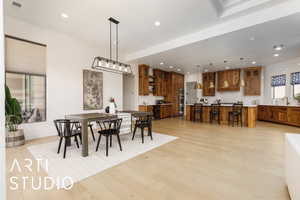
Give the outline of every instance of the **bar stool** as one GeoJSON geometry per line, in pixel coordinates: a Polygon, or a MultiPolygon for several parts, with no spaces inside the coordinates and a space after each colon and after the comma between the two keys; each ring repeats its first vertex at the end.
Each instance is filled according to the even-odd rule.
{"type": "Polygon", "coordinates": [[[203,105],[200,103],[195,103],[194,106],[194,121],[198,121],[199,120],[201,122],[203,122],[203,105]]]}
{"type": "Polygon", "coordinates": [[[232,124],[233,127],[236,121],[237,125],[240,123],[241,127],[243,127],[243,104],[234,103],[232,107],[232,112],[231,110],[228,114],[228,125],[232,124]]]}
{"type": "Polygon", "coordinates": [[[220,104],[213,104],[211,105],[210,116],[210,123],[213,123],[213,121],[217,120],[219,125],[220,123],[220,104]]]}

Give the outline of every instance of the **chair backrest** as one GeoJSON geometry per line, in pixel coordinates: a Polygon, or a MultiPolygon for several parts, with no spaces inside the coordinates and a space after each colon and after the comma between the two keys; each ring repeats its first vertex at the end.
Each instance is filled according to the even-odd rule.
{"type": "Polygon", "coordinates": [[[214,112],[219,112],[220,110],[220,104],[211,104],[211,110],[214,112]]]}
{"type": "Polygon", "coordinates": [[[243,104],[238,103],[234,103],[232,107],[232,111],[240,113],[242,113],[243,105],[243,104]]]}
{"type": "Polygon", "coordinates": [[[117,118],[113,119],[100,121],[97,121],[97,123],[99,126],[101,130],[115,130],[119,131],[121,127],[122,122],[122,118],[117,118]]]}
{"type": "Polygon", "coordinates": [[[136,120],[138,124],[139,123],[146,123],[150,124],[152,121],[153,116],[151,115],[140,115],[135,117],[138,119],[136,120]]]}
{"type": "Polygon", "coordinates": [[[199,103],[195,103],[194,106],[194,110],[195,112],[202,111],[203,105],[204,104],[199,103]]]}
{"type": "Polygon", "coordinates": [[[70,121],[71,120],[63,119],[56,119],[58,120],[54,120],[54,122],[56,129],[58,133],[58,136],[63,137],[67,137],[72,135],[72,130],[76,130],[75,123],[70,121]]]}

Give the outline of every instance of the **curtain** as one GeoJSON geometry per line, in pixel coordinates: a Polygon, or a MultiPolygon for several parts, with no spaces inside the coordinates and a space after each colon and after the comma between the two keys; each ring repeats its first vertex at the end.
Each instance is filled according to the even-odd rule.
{"type": "Polygon", "coordinates": [[[293,72],[295,73],[291,73],[291,85],[295,85],[300,84],[300,72],[293,72]]]}
{"type": "Polygon", "coordinates": [[[285,86],[286,84],[286,75],[284,74],[282,75],[272,76],[271,85],[272,87],[281,86],[285,86]]]}

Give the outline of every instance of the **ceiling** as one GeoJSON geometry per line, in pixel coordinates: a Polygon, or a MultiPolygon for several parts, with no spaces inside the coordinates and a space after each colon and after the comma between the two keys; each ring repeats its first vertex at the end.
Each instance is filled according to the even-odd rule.
{"type": "MultiPolygon", "coordinates": [[[[100,48],[109,49],[109,25],[107,19],[112,16],[121,21],[119,26],[120,52],[121,57],[150,47],[203,29],[225,21],[234,16],[233,14],[240,14],[241,8],[230,12],[231,16],[227,18],[221,17],[222,13],[228,8],[237,8],[244,5],[248,2],[261,2],[261,6],[272,5],[286,0],[190,0],[186,1],[180,0],[99,0],[51,0],[47,1],[43,0],[14,0],[22,5],[21,9],[12,5],[13,0],[6,0],[4,4],[5,15],[19,19],[41,27],[49,28],[72,36],[85,41],[91,45],[95,45],[100,48]],[[61,18],[61,13],[65,13],[70,17],[66,19],[61,18]],[[158,27],[154,25],[154,21],[160,21],[161,25],[158,27]]],[[[250,7],[242,7],[248,9],[250,7]]]]}
{"type": "Polygon", "coordinates": [[[285,17],[277,20],[271,21],[248,28],[237,31],[181,47],[150,56],[138,59],[138,63],[143,63],[164,69],[169,70],[169,66],[174,66],[174,70],[179,68],[184,72],[193,72],[197,71],[196,65],[200,65],[202,70],[217,71],[215,70],[225,69],[225,67],[236,68],[253,66],[252,62],[256,60],[256,65],[266,66],[272,64],[277,63],[300,56],[300,13],[285,17]],[[282,44],[286,47],[281,51],[275,51],[273,48],[274,45],[280,45],[282,44]],[[281,54],[277,57],[272,56],[276,53],[281,54]],[[213,62],[213,67],[208,64],[213,62]],[[228,63],[223,63],[225,59],[228,63]],[[163,67],[159,64],[163,62],[163,67]],[[244,61],[239,60],[243,57],[244,61]]]}

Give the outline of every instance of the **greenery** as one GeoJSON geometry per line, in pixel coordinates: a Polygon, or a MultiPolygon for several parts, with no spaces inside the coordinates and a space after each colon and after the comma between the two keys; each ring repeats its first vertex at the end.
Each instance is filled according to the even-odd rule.
{"type": "Polygon", "coordinates": [[[6,95],[5,102],[5,109],[6,123],[6,127],[7,127],[9,131],[17,131],[18,129],[18,125],[22,123],[21,107],[19,101],[18,103],[17,99],[12,97],[9,89],[6,84],[5,86],[5,97],[6,95]]]}
{"type": "Polygon", "coordinates": [[[300,93],[299,93],[295,95],[295,99],[300,103],[300,93]]]}

